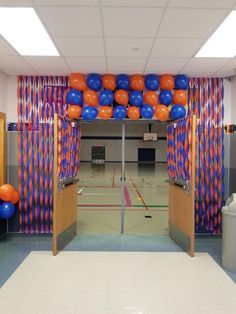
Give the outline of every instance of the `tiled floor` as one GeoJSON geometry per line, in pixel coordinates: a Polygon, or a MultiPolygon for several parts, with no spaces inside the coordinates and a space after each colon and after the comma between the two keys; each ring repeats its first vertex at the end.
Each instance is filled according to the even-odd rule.
{"type": "Polygon", "coordinates": [[[48,252],[32,252],[0,290],[1,311],[5,314],[43,314],[127,314],[220,314],[224,313],[235,314],[236,310],[236,286],[233,282],[214,261],[207,253],[197,253],[194,259],[182,252],[95,252],[63,252],[55,258],[48,252]]]}

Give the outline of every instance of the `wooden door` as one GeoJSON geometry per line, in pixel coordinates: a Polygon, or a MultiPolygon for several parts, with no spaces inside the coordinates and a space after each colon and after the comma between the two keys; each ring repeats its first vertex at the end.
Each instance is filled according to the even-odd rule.
{"type": "Polygon", "coordinates": [[[58,157],[58,147],[59,143],[58,138],[58,117],[55,113],[54,118],[54,184],[53,207],[53,255],[55,255],[60,251],[75,237],[77,229],[77,184],[78,180],[74,178],[67,180],[60,180],[58,177],[59,170],[58,157]]]}
{"type": "MultiPolygon", "coordinates": [[[[189,140],[188,163],[188,170],[190,174],[190,180],[184,180],[177,177],[168,179],[169,185],[169,236],[184,250],[191,256],[194,256],[195,234],[195,173],[196,147],[196,117],[194,116],[185,119],[190,119],[190,125],[189,134],[186,134],[189,140]]],[[[175,157],[178,159],[178,156],[175,157]]]]}

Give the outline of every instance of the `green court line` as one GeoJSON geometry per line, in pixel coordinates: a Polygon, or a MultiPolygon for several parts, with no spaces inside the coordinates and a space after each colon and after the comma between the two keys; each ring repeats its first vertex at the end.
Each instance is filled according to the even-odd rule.
{"type": "MultiPolygon", "coordinates": [[[[170,206],[168,205],[146,205],[146,207],[149,207],[151,208],[156,207],[161,207],[159,208],[163,207],[161,208],[167,208],[170,206]]],[[[133,207],[145,207],[144,205],[133,205],[133,207]]]]}

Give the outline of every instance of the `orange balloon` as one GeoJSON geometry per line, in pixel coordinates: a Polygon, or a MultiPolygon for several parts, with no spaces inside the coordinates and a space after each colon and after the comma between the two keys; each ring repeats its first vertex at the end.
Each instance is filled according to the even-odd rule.
{"type": "Polygon", "coordinates": [[[75,105],[70,105],[67,110],[67,114],[69,118],[74,119],[78,119],[80,117],[82,110],[83,109],[79,106],[75,105]]]}
{"type": "Polygon", "coordinates": [[[79,73],[72,73],[69,77],[69,84],[71,87],[76,89],[80,91],[84,91],[87,87],[86,80],[84,76],[85,75],[83,75],[79,73]]]}
{"type": "Polygon", "coordinates": [[[113,91],[116,87],[116,79],[114,75],[109,74],[105,74],[102,78],[102,81],[104,89],[112,90],[113,91]]]}
{"type": "Polygon", "coordinates": [[[132,75],[130,79],[131,84],[131,88],[133,88],[135,90],[143,90],[144,88],[144,77],[142,75],[136,74],[134,75],[132,75]]]}
{"type": "Polygon", "coordinates": [[[161,121],[166,121],[168,119],[169,115],[169,111],[167,106],[163,105],[157,105],[155,108],[155,109],[154,113],[156,118],[161,121]]]}
{"type": "Polygon", "coordinates": [[[159,102],[158,94],[156,92],[152,91],[147,91],[144,96],[144,103],[148,104],[152,106],[156,106],[159,102]]]}
{"type": "Polygon", "coordinates": [[[100,106],[99,109],[99,113],[98,115],[101,119],[106,120],[110,119],[112,117],[112,113],[113,113],[112,107],[108,106],[100,106]]]}
{"type": "Polygon", "coordinates": [[[160,87],[161,89],[170,90],[174,89],[175,82],[173,76],[168,74],[164,75],[163,74],[160,78],[160,87]]]}
{"type": "Polygon", "coordinates": [[[187,91],[185,90],[175,90],[174,92],[173,99],[173,103],[178,104],[186,105],[187,103],[187,91]]]}
{"type": "Polygon", "coordinates": [[[127,105],[128,103],[129,98],[128,96],[128,92],[126,90],[120,89],[116,91],[115,94],[115,99],[118,104],[123,105],[127,105]]]}
{"type": "Polygon", "coordinates": [[[132,120],[138,120],[140,117],[140,111],[138,107],[134,106],[130,106],[129,108],[128,106],[127,113],[128,117],[132,120]]]}
{"type": "Polygon", "coordinates": [[[14,192],[14,189],[12,185],[8,184],[5,184],[0,187],[0,196],[1,200],[6,201],[11,201],[12,196],[14,192]]]}
{"type": "Polygon", "coordinates": [[[98,105],[98,96],[97,92],[94,91],[90,89],[86,89],[88,90],[85,90],[83,94],[84,98],[84,102],[88,105],[97,107],[96,106],[98,105]]]}
{"type": "Polygon", "coordinates": [[[14,191],[12,195],[11,202],[14,204],[18,203],[19,199],[19,193],[16,191],[14,191]]]}

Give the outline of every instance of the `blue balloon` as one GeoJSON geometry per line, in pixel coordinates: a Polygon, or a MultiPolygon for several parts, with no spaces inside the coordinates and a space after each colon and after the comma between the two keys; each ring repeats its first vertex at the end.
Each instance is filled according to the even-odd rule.
{"type": "Polygon", "coordinates": [[[171,118],[175,120],[176,119],[184,118],[186,114],[186,110],[184,106],[182,105],[177,104],[173,106],[170,112],[171,118]]]}
{"type": "Polygon", "coordinates": [[[179,74],[181,75],[177,75],[175,78],[175,88],[178,89],[184,90],[188,89],[189,85],[189,80],[187,76],[183,74],[179,74]]]}
{"type": "Polygon", "coordinates": [[[14,215],[15,211],[15,206],[10,202],[2,202],[4,203],[0,203],[0,219],[8,219],[12,217],[14,215]]]}
{"type": "Polygon", "coordinates": [[[160,80],[158,76],[155,74],[149,74],[145,76],[145,85],[148,90],[152,90],[153,91],[158,90],[160,84],[160,80]]]}
{"type": "Polygon", "coordinates": [[[71,89],[71,90],[67,92],[66,98],[66,102],[69,104],[78,105],[82,105],[83,103],[83,97],[81,92],[75,89],[71,89]]]}
{"type": "Polygon", "coordinates": [[[96,73],[92,73],[87,76],[87,86],[91,89],[95,91],[99,91],[102,87],[102,80],[100,75],[96,73]]]}
{"type": "Polygon", "coordinates": [[[104,90],[100,92],[99,97],[99,101],[100,105],[111,105],[113,103],[114,99],[114,95],[112,91],[108,90],[104,90]]]}
{"type": "Polygon", "coordinates": [[[143,102],[143,93],[140,91],[134,91],[130,92],[130,94],[129,98],[131,105],[139,107],[142,106],[143,102]]]}
{"type": "Polygon", "coordinates": [[[95,107],[91,106],[87,106],[83,108],[82,115],[83,120],[88,121],[92,121],[97,117],[98,113],[98,109],[95,107]]]}
{"type": "Polygon", "coordinates": [[[117,88],[120,89],[129,90],[130,84],[130,80],[128,75],[124,74],[119,74],[118,76],[117,74],[116,82],[117,88]]]}
{"type": "Polygon", "coordinates": [[[153,106],[145,104],[141,107],[140,111],[142,118],[149,119],[151,119],[152,118],[154,114],[154,110],[153,106]]]}
{"type": "Polygon", "coordinates": [[[119,105],[120,106],[116,106],[113,110],[113,115],[114,119],[119,120],[123,120],[126,116],[126,110],[125,106],[119,105]]]}
{"type": "Polygon", "coordinates": [[[160,104],[165,104],[163,105],[169,106],[171,104],[173,97],[173,95],[171,91],[169,90],[162,90],[159,95],[159,100],[160,104]]]}

